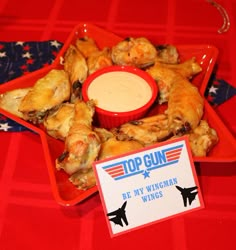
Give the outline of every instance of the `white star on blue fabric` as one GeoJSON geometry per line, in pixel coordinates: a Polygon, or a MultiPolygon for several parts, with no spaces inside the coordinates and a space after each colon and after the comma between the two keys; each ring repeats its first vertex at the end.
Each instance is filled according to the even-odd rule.
{"type": "Polygon", "coordinates": [[[23,41],[20,41],[16,42],[16,46],[17,45],[23,46],[24,44],[24,42],[23,41]]]}
{"type": "Polygon", "coordinates": [[[3,130],[3,131],[7,131],[11,128],[13,128],[7,124],[9,123],[3,123],[1,124],[0,122],[0,131],[3,130]]]}
{"type": "Polygon", "coordinates": [[[142,174],[143,174],[144,178],[145,179],[150,177],[149,173],[150,175],[150,172],[145,170],[142,174]]]}
{"type": "Polygon", "coordinates": [[[59,44],[58,41],[55,40],[50,42],[51,46],[55,46],[57,48],[61,46],[60,42],[59,44]]]}
{"type": "Polygon", "coordinates": [[[31,58],[32,54],[31,54],[28,52],[24,53],[26,54],[22,54],[22,57],[25,58],[31,58]]]}
{"type": "Polygon", "coordinates": [[[0,52],[0,57],[3,58],[1,57],[6,57],[6,52],[0,52]]]}
{"type": "Polygon", "coordinates": [[[209,94],[210,93],[218,94],[217,93],[218,88],[213,86],[211,86],[209,90],[209,94]]]}

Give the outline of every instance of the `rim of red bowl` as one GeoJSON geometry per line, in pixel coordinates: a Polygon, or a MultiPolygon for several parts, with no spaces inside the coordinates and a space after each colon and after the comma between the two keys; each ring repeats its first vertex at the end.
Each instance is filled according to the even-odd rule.
{"type": "Polygon", "coordinates": [[[87,77],[82,86],[82,96],[84,101],[88,101],[90,100],[87,94],[87,90],[90,84],[94,79],[103,74],[113,72],[121,71],[135,74],[142,78],[148,83],[152,90],[152,96],[148,102],[140,108],[128,111],[120,112],[111,111],[105,110],[96,106],[95,109],[100,113],[111,116],[119,116],[119,117],[137,114],[147,110],[154,102],[156,100],[158,93],[158,88],[157,84],[153,78],[146,72],[136,67],[130,66],[126,66],[112,65],[114,66],[109,66],[96,71],[87,77]]]}

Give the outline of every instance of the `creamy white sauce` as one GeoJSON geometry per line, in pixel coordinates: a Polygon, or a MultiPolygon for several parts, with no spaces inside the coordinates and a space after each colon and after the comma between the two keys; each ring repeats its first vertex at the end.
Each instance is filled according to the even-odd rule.
{"type": "Polygon", "coordinates": [[[97,107],[108,111],[119,112],[125,112],[134,110],[139,108],[146,104],[151,98],[152,94],[151,88],[145,80],[137,75],[132,73],[119,71],[109,72],[101,75],[93,80],[88,88],[88,95],[89,99],[94,99],[97,103],[97,107]]]}

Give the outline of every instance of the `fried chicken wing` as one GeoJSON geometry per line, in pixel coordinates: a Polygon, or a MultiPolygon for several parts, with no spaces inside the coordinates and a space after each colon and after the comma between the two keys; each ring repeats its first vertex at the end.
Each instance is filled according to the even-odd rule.
{"type": "Polygon", "coordinates": [[[111,137],[106,141],[101,144],[101,147],[99,155],[99,160],[108,158],[126,153],[139,149],[144,147],[140,142],[133,140],[129,140],[125,141],[119,140],[115,137],[111,137]]]}
{"type": "Polygon", "coordinates": [[[100,139],[101,143],[102,143],[115,136],[114,135],[112,132],[113,131],[106,130],[108,129],[98,127],[94,127],[94,131],[96,132],[100,139]]]}
{"type": "Polygon", "coordinates": [[[172,86],[175,81],[175,77],[176,75],[174,70],[170,69],[169,69],[164,65],[156,62],[154,66],[147,69],[146,72],[150,74],[154,79],[156,81],[158,86],[159,96],[158,100],[159,104],[162,104],[168,102],[170,90],[172,86]]]}
{"type": "Polygon", "coordinates": [[[135,66],[139,68],[143,68],[151,65],[154,64],[157,55],[157,51],[154,45],[147,39],[143,37],[135,38],[129,37],[112,47],[112,59],[114,64],[123,65],[135,66]]]}
{"type": "Polygon", "coordinates": [[[179,64],[166,64],[158,62],[154,63],[156,64],[145,71],[148,73],[154,78],[158,85],[159,91],[159,98],[158,100],[159,104],[163,103],[168,102],[171,86],[175,83],[177,76],[177,80],[179,78],[178,74],[175,73],[180,73],[184,78],[188,79],[197,74],[202,70],[199,64],[196,62],[194,58],[179,64]]]}
{"type": "Polygon", "coordinates": [[[143,145],[145,146],[150,145],[157,142],[162,141],[166,139],[170,136],[170,133],[168,125],[168,119],[167,115],[163,114],[159,114],[149,117],[145,117],[145,118],[129,122],[121,125],[119,128],[113,129],[112,133],[113,132],[119,140],[134,140],[139,142],[143,145]]]}
{"type": "Polygon", "coordinates": [[[71,175],[69,179],[71,183],[73,183],[78,189],[82,190],[86,190],[96,185],[96,178],[94,172],[92,168],[84,170],[83,170],[76,172],[75,173],[71,175]]]}
{"type": "Polygon", "coordinates": [[[167,44],[163,44],[161,45],[157,45],[155,46],[157,50],[157,54],[156,61],[168,64],[178,64],[179,62],[179,54],[177,48],[173,45],[167,44]]]}
{"type": "Polygon", "coordinates": [[[71,101],[74,102],[74,100],[78,97],[80,97],[82,84],[85,80],[87,78],[88,72],[88,67],[86,61],[86,60],[82,54],[74,45],[70,45],[65,54],[64,59],[64,70],[68,73],[71,85],[71,101]]]}
{"type": "Polygon", "coordinates": [[[72,84],[73,84],[78,81],[80,82],[84,82],[84,81],[87,77],[88,68],[87,67],[86,61],[84,57],[81,53],[75,46],[71,45],[70,45],[65,54],[64,59],[64,68],[66,72],[68,72],[69,77],[72,84]]]}
{"type": "Polygon", "coordinates": [[[70,103],[62,103],[58,108],[52,112],[49,112],[43,123],[46,130],[48,134],[54,138],[64,141],[67,136],[73,120],[74,116],[74,104],[70,103]]]}
{"type": "Polygon", "coordinates": [[[72,125],[72,126],[66,139],[65,144],[65,149],[63,153],[66,157],[61,161],[58,157],[56,164],[57,169],[62,169],[69,175],[73,174],[78,171],[91,168],[93,161],[97,158],[100,147],[100,142],[99,138],[96,133],[86,126],[80,124],[72,125]]]}
{"type": "Polygon", "coordinates": [[[21,118],[23,118],[23,114],[19,111],[19,107],[22,100],[31,89],[32,88],[22,88],[20,89],[16,89],[9,91],[6,92],[0,95],[0,107],[5,110],[21,118]]]}
{"type": "Polygon", "coordinates": [[[100,139],[98,135],[92,130],[92,119],[94,112],[94,102],[90,101],[86,103],[82,101],[77,101],[75,104],[75,111],[74,118],[65,141],[65,147],[64,151],[61,156],[58,157],[56,161],[56,169],[63,169],[67,174],[71,175],[81,170],[91,169],[93,161],[97,158],[100,148],[100,139]]]}
{"type": "Polygon", "coordinates": [[[219,139],[217,134],[215,130],[209,126],[208,122],[205,120],[201,120],[199,126],[196,127],[188,136],[190,144],[191,149],[194,156],[201,157],[202,157],[206,156],[209,151],[216,145],[219,139]]]}
{"type": "Polygon", "coordinates": [[[170,131],[176,134],[184,134],[194,129],[198,126],[203,114],[204,105],[204,101],[197,88],[193,85],[185,78],[177,72],[176,73],[175,81],[170,90],[169,96],[167,113],[168,115],[168,124],[170,131]]]}
{"type": "Polygon", "coordinates": [[[67,73],[63,70],[59,70],[53,69],[43,77],[38,80],[37,81],[32,88],[24,97],[21,102],[19,106],[19,110],[23,115],[23,119],[30,121],[34,123],[41,123],[48,111],[56,107],[65,101],[69,100],[70,96],[70,84],[69,79],[67,73]]]}
{"type": "Polygon", "coordinates": [[[98,52],[99,50],[98,45],[97,47],[95,40],[90,37],[85,36],[85,37],[80,38],[76,40],[75,45],[80,52],[82,53],[86,60],[91,54],[98,52]]]}
{"type": "MultiPolygon", "coordinates": [[[[175,64],[164,64],[162,63],[161,65],[169,69],[171,69],[179,73],[183,76],[188,79],[190,79],[195,75],[201,72],[202,70],[202,68],[198,62],[197,62],[195,57],[192,57],[192,58],[181,63],[175,64]]],[[[158,67],[158,63],[154,66],[158,67]]]]}
{"type": "Polygon", "coordinates": [[[88,68],[89,74],[91,74],[98,70],[108,66],[111,66],[113,63],[111,57],[111,52],[109,48],[105,48],[102,50],[100,50],[92,53],[88,56],[87,61],[88,68]]]}

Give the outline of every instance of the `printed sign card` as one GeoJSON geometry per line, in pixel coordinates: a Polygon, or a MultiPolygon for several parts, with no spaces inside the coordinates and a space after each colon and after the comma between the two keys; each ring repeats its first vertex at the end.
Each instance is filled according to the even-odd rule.
{"type": "Polygon", "coordinates": [[[185,213],[200,209],[204,207],[195,169],[188,143],[187,136],[183,138],[169,141],[128,154],[118,157],[96,162],[94,164],[94,169],[103,206],[111,236],[115,236],[145,226],[185,213]]]}

